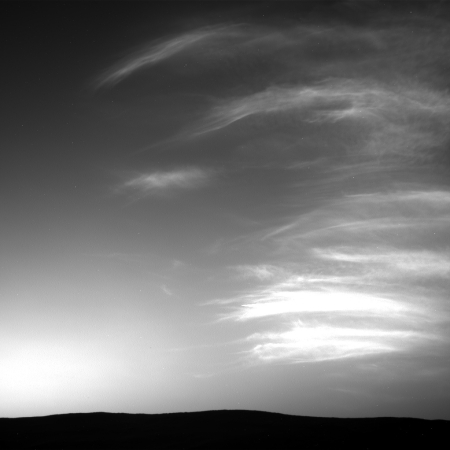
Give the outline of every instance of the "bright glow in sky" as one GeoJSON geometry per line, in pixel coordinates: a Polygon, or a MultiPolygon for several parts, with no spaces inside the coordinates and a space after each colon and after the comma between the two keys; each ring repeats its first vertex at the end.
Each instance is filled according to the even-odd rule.
{"type": "Polygon", "coordinates": [[[154,413],[214,409],[256,409],[294,414],[343,417],[396,416],[450,419],[450,159],[449,28],[450,8],[436,2],[343,2],[158,3],[142,2],[52,4],[51,22],[44,6],[9,4],[12,26],[4,66],[10,68],[4,79],[1,186],[0,262],[0,416],[10,417],[93,411],[154,413]]]}

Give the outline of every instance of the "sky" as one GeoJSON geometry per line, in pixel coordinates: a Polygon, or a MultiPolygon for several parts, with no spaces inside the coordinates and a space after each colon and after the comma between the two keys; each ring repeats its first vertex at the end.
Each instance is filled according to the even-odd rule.
{"type": "Polygon", "coordinates": [[[450,54],[450,8],[446,2],[390,2],[357,0],[325,2],[3,2],[7,24],[2,25],[0,222],[0,417],[13,417],[99,411],[149,414],[224,409],[246,409],[325,417],[364,417],[395,416],[450,420],[450,54]]]}

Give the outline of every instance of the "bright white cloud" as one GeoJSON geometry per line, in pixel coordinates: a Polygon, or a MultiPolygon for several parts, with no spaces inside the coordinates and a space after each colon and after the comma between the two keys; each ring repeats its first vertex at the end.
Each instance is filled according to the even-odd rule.
{"type": "Polygon", "coordinates": [[[352,292],[340,292],[336,290],[327,292],[303,290],[299,289],[295,291],[278,290],[274,286],[265,298],[264,293],[251,304],[244,304],[240,309],[237,320],[246,320],[261,317],[293,313],[343,312],[358,313],[363,313],[368,316],[375,315],[380,316],[384,314],[396,314],[409,312],[413,309],[393,300],[352,292]]]}
{"type": "Polygon", "coordinates": [[[335,327],[331,326],[309,326],[298,322],[293,324],[288,331],[278,333],[252,334],[247,340],[263,342],[252,347],[251,354],[264,362],[280,361],[295,362],[313,362],[366,356],[376,354],[404,351],[411,348],[416,342],[435,338],[419,331],[410,331],[335,327]]]}

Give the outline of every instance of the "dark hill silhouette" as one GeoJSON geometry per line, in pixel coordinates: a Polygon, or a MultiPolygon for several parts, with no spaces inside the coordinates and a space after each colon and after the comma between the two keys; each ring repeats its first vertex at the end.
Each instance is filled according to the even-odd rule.
{"type": "Polygon", "coordinates": [[[0,418],[0,449],[235,449],[364,449],[443,448],[450,433],[450,421],[403,418],[370,418],[348,419],[307,417],[257,411],[237,410],[221,410],[200,412],[159,414],[87,413],[21,418],[0,418]]]}

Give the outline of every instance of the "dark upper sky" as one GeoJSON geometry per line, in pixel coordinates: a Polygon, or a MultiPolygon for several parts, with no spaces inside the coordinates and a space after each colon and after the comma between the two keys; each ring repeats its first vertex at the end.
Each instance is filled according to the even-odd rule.
{"type": "Polygon", "coordinates": [[[0,416],[20,416],[89,411],[160,412],[239,408],[324,416],[402,416],[450,419],[449,400],[450,175],[449,12],[446,2],[387,2],[358,0],[327,2],[3,2],[2,44],[0,205],[0,416]]]}

